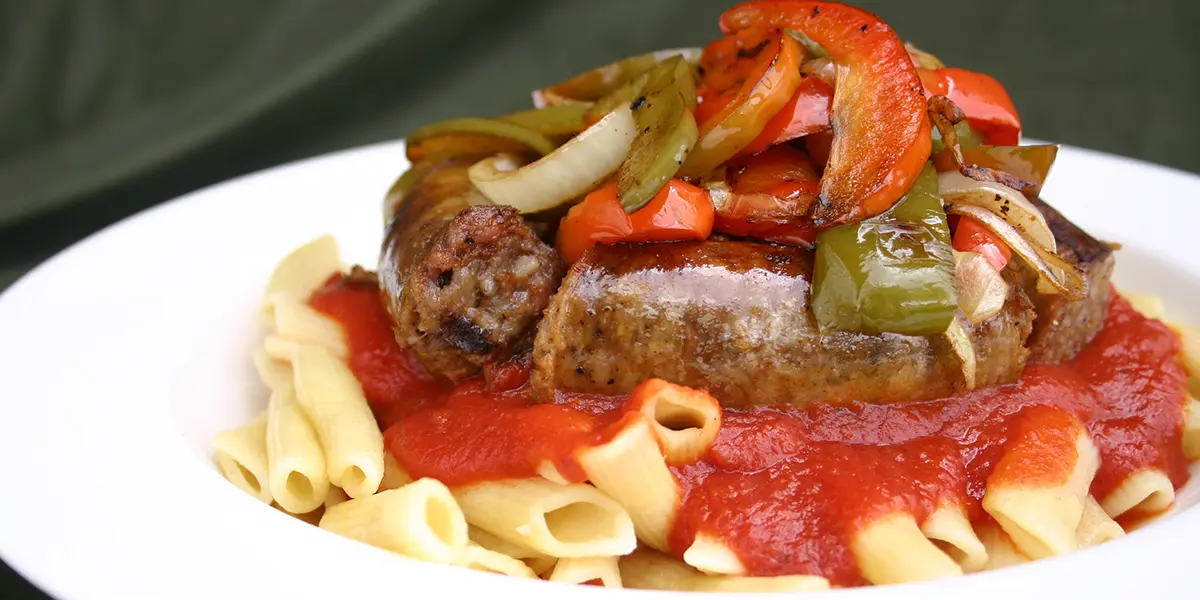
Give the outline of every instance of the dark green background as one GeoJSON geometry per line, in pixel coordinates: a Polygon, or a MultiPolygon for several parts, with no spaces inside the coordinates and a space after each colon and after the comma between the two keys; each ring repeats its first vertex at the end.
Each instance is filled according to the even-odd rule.
{"type": "MultiPolygon", "coordinates": [[[[285,161],[397,137],[428,121],[451,116],[495,114],[527,106],[529,90],[619,57],[656,48],[703,44],[717,35],[716,18],[729,0],[575,0],[571,1],[367,0],[4,0],[0,2],[0,288],[62,247],[115,220],[198,187],[285,161]]],[[[1067,2],[1062,0],[942,1],[863,0],[857,4],[881,14],[904,37],[952,64],[991,73],[1008,86],[1030,135],[1132,156],[1200,172],[1197,102],[1200,98],[1200,3],[1184,0],[1067,2]]],[[[0,568],[0,598],[21,598],[34,592],[0,568]]],[[[1,493],[21,493],[10,483],[1,493]]]]}

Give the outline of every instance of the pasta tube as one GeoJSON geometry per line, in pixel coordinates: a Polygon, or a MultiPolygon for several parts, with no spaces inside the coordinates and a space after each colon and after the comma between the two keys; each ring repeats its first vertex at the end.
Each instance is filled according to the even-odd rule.
{"type": "Polygon", "coordinates": [[[623,588],[617,556],[596,557],[563,558],[558,561],[549,577],[549,581],[572,584],[582,584],[595,581],[599,581],[604,587],[613,588],[623,588]]]}
{"type": "Polygon", "coordinates": [[[743,592],[803,592],[829,589],[829,582],[824,577],[805,575],[794,575],[767,577],[752,577],[704,574],[671,557],[647,548],[640,548],[631,554],[620,558],[619,565],[623,585],[628,588],[683,591],[698,591],[734,593],[743,592]]]}
{"type": "Polygon", "coordinates": [[[987,482],[982,506],[999,524],[1023,553],[1032,558],[1042,558],[1062,554],[1076,549],[1075,532],[1079,524],[1090,485],[1099,464],[1099,455],[1086,430],[1074,417],[1057,409],[1040,407],[1025,411],[1016,432],[987,482]]]}
{"type": "Polygon", "coordinates": [[[294,386],[293,381],[294,377],[290,362],[290,353],[287,360],[279,360],[273,357],[265,348],[261,347],[256,349],[253,355],[253,361],[258,375],[264,386],[273,392],[285,388],[291,390],[294,386]]]}
{"type": "Polygon", "coordinates": [[[324,235],[297,248],[287,255],[277,266],[270,277],[265,290],[261,316],[266,323],[271,323],[274,319],[274,308],[277,302],[284,300],[303,302],[330,277],[342,270],[337,242],[332,236],[324,235]]]}
{"type": "Polygon", "coordinates": [[[985,547],[976,535],[964,508],[960,505],[947,503],[939,506],[921,525],[921,531],[930,540],[942,542],[941,549],[949,555],[966,572],[978,571],[982,569],[988,558],[985,547]]]}
{"type": "Polygon", "coordinates": [[[304,408],[315,428],[324,450],[329,481],[341,488],[352,498],[362,498],[377,492],[384,473],[384,452],[382,436],[357,380],[347,366],[327,349],[315,344],[306,343],[299,345],[293,362],[295,385],[300,404],[304,408]]]}
{"type": "Polygon", "coordinates": [[[1147,469],[1132,474],[1100,501],[1100,505],[1109,516],[1113,518],[1131,512],[1151,514],[1166,510],[1175,499],[1174,487],[1166,474],[1157,469],[1147,469]]]}
{"type": "Polygon", "coordinates": [[[456,562],[463,554],[468,544],[466,519],[445,484],[433,479],[425,478],[394,490],[389,490],[370,496],[348,500],[327,509],[319,524],[322,529],[420,560],[445,564],[456,562]]]}
{"type": "Polygon", "coordinates": [[[537,578],[538,576],[530,567],[520,560],[511,556],[486,548],[472,541],[468,545],[457,564],[472,569],[523,578],[537,578]]]}
{"type": "Polygon", "coordinates": [[[481,483],[457,488],[454,495],[470,523],[507,541],[554,557],[579,557],[617,555],[631,552],[636,545],[633,525],[628,514],[622,506],[595,488],[585,484],[562,485],[540,479],[516,479],[481,483]]]}
{"type": "Polygon", "coordinates": [[[625,409],[645,415],[662,447],[668,461],[677,464],[693,462],[709,449],[716,437],[720,427],[721,409],[717,400],[705,392],[669,383],[660,379],[650,379],[638,386],[632,393],[625,409]]]}
{"type": "Polygon", "coordinates": [[[220,432],[215,437],[213,441],[215,460],[220,471],[227,480],[253,497],[265,503],[270,503],[272,495],[269,485],[268,468],[268,459],[266,445],[267,413],[265,412],[247,424],[240,427],[220,432]]]}
{"type": "Polygon", "coordinates": [[[913,516],[905,512],[896,512],[870,522],[852,537],[851,549],[865,578],[873,584],[887,584],[930,580],[962,574],[962,569],[953,559],[927,539],[918,527],[913,516]]]}
{"type": "Polygon", "coordinates": [[[680,494],[678,482],[669,470],[650,423],[643,415],[635,413],[626,416],[620,431],[606,443],[578,450],[574,457],[585,472],[592,484],[625,507],[634,524],[638,537],[653,548],[668,551],[668,536],[676,515],[680,494]]]}
{"type": "Polygon", "coordinates": [[[343,328],[340,324],[300,301],[290,300],[280,300],[275,303],[274,314],[275,336],[300,343],[314,343],[325,347],[340,358],[348,356],[348,348],[343,328]]]}
{"type": "Polygon", "coordinates": [[[266,433],[266,443],[272,494],[276,502],[289,513],[298,514],[308,513],[323,505],[330,488],[326,470],[326,460],[315,431],[297,402],[293,391],[286,387],[273,393],[269,404],[266,433]]]}
{"type": "Polygon", "coordinates": [[[691,546],[682,555],[684,563],[703,572],[711,574],[744,575],[746,570],[740,558],[721,540],[705,533],[698,533],[691,546]]]}
{"type": "Polygon", "coordinates": [[[1079,548],[1090,547],[1109,540],[1124,536],[1125,532],[1121,526],[1110,517],[1090,494],[1086,499],[1081,519],[1076,531],[1076,543],[1079,548]]]}

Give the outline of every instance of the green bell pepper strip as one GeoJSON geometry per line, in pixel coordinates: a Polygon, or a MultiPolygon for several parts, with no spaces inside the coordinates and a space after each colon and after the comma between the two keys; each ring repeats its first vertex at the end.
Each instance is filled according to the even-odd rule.
{"type": "Polygon", "coordinates": [[[657,64],[674,56],[681,56],[687,61],[693,63],[697,61],[700,55],[700,48],[681,48],[677,49],[664,50],[631,57],[591,70],[549,87],[538,90],[535,94],[551,105],[567,102],[591,102],[610,94],[657,64]]]}
{"type": "Polygon", "coordinates": [[[558,146],[546,136],[523,126],[502,120],[481,118],[458,118],[438,122],[422,127],[411,133],[407,138],[407,143],[416,143],[423,139],[441,135],[462,133],[483,134],[510,139],[526,146],[541,155],[550,154],[558,146]]]}
{"type": "Polygon", "coordinates": [[[812,300],[813,310],[821,330],[838,330],[877,334],[886,332],[911,335],[933,335],[943,333],[954,318],[957,302],[953,254],[947,220],[939,195],[937,175],[932,165],[927,165],[907,194],[887,212],[869,219],[824,230],[818,234],[812,300]]]}
{"type": "Polygon", "coordinates": [[[698,130],[692,111],[696,104],[694,74],[690,65],[677,55],[661,63],[648,73],[641,95],[630,103],[639,132],[632,142],[629,154],[618,170],[616,180],[617,194],[626,213],[631,213],[645,206],[677,172],[698,138],[698,130]]]}
{"type": "Polygon", "coordinates": [[[533,109],[505,115],[496,119],[520,126],[542,135],[554,137],[574,135],[583,131],[587,126],[585,119],[588,109],[588,105],[581,103],[567,103],[545,107],[540,109],[533,109]]]}

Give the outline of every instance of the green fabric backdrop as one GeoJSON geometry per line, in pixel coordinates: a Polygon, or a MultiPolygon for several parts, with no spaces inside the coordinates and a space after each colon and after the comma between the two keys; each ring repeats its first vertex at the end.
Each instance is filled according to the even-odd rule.
{"type": "MultiPolygon", "coordinates": [[[[569,1],[369,0],[6,0],[0,3],[0,288],[64,246],[127,215],[210,183],[290,160],[396,137],[428,121],[451,116],[496,114],[528,105],[528,90],[619,57],[661,47],[700,45],[717,35],[716,18],[731,0],[573,0],[569,1]]],[[[1200,18],[1200,4],[1189,0],[1005,1],[862,0],[857,4],[881,14],[906,38],[954,65],[992,73],[1008,86],[1029,134],[1200,171],[1200,148],[1193,139],[1200,130],[1200,38],[1192,30],[1200,18]]],[[[10,573],[0,571],[0,598],[33,593],[10,573]]]]}

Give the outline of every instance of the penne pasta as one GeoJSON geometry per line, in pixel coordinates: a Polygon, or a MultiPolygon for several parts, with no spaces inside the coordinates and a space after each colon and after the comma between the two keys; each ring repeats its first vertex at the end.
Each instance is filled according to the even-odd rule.
{"type": "Polygon", "coordinates": [[[609,588],[619,588],[623,587],[617,556],[563,558],[558,560],[548,579],[554,582],[573,584],[581,584],[598,581],[603,586],[609,588]]]}
{"type": "Polygon", "coordinates": [[[717,400],[705,392],[669,383],[660,379],[650,379],[636,388],[626,406],[627,410],[645,415],[662,447],[668,462],[678,464],[693,462],[709,449],[716,437],[720,427],[721,409],[717,400]]]}
{"type": "Polygon", "coordinates": [[[592,484],[625,507],[634,524],[637,537],[655,549],[668,550],[668,536],[676,514],[680,493],[678,483],[669,469],[649,421],[642,415],[635,413],[624,418],[621,430],[606,443],[576,451],[575,458],[592,484]]]}
{"type": "Polygon", "coordinates": [[[1110,517],[1115,518],[1127,513],[1152,514],[1166,510],[1175,499],[1174,487],[1166,474],[1156,469],[1148,469],[1132,474],[1104,498],[1100,500],[1100,505],[1110,517]]]}
{"type": "Polygon", "coordinates": [[[982,502],[983,507],[999,524],[1023,553],[1032,558],[1041,558],[1063,554],[1076,548],[1075,532],[1081,518],[1089,487],[1099,464],[1099,454],[1088,433],[1074,417],[1057,409],[1039,408],[1028,411],[986,484],[986,492],[982,502]],[[1030,464],[1039,468],[1032,483],[1028,481],[1030,464]],[[1040,477],[1050,477],[1044,483],[1040,477]]]}
{"type": "Polygon", "coordinates": [[[274,314],[275,336],[300,343],[314,343],[325,347],[343,360],[349,352],[344,332],[340,324],[300,301],[281,299],[275,303],[274,314]]]}
{"type": "Polygon", "coordinates": [[[327,509],[331,507],[349,500],[349,498],[343,490],[335,486],[330,486],[323,502],[323,506],[327,509]]]}
{"type": "Polygon", "coordinates": [[[266,443],[272,494],[276,502],[289,513],[298,514],[308,513],[323,505],[331,487],[326,472],[326,461],[321,445],[309,420],[297,402],[293,391],[287,386],[273,393],[269,404],[266,433],[266,443]]]}
{"type": "Polygon", "coordinates": [[[851,547],[863,576],[873,584],[887,584],[930,580],[962,574],[963,570],[954,560],[925,537],[910,514],[899,511],[874,520],[852,536],[851,547]]]}
{"type": "Polygon", "coordinates": [[[1029,562],[1029,558],[1020,551],[1011,539],[997,523],[989,521],[977,526],[976,532],[987,554],[987,560],[983,566],[983,570],[992,570],[1029,562]]]}
{"type": "Polygon", "coordinates": [[[1108,515],[1090,494],[1086,499],[1081,519],[1076,531],[1076,543],[1079,548],[1090,547],[1109,540],[1124,536],[1125,532],[1121,526],[1108,515]]]}
{"type": "Polygon", "coordinates": [[[1194,396],[1200,396],[1200,329],[1194,326],[1172,323],[1174,330],[1179,334],[1182,343],[1181,358],[1189,374],[1189,393],[1194,396]]]}
{"type": "Polygon", "coordinates": [[[468,530],[469,540],[483,547],[512,557],[521,560],[551,558],[547,555],[522,545],[512,543],[473,525],[469,525],[468,530]]]}
{"type": "Polygon", "coordinates": [[[271,356],[265,348],[261,347],[254,350],[253,361],[261,382],[272,392],[285,388],[293,390],[293,372],[289,360],[279,360],[271,356]]]}
{"type": "Polygon", "coordinates": [[[264,322],[271,323],[274,319],[274,309],[277,302],[284,300],[303,302],[319,287],[332,276],[342,270],[337,242],[332,236],[324,235],[309,242],[295,249],[284,258],[276,267],[268,281],[264,295],[264,302],[260,312],[264,322]]]}
{"type": "Polygon", "coordinates": [[[521,559],[523,563],[530,567],[539,577],[546,577],[553,569],[556,566],[558,559],[554,557],[543,556],[541,557],[533,557],[521,559]]]}
{"type": "Polygon", "coordinates": [[[537,474],[543,478],[554,483],[565,485],[572,483],[562,475],[555,464],[549,460],[542,460],[537,467],[537,474]]]}
{"type": "Polygon", "coordinates": [[[271,507],[289,516],[301,521],[314,527],[318,525],[325,511],[324,507],[320,507],[307,513],[297,514],[290,513],[276,502],[272,502],[271,507]]]}
{"type": "Polygon", "coordinates": [[[456,564],[476,570],[523,578],[537,578],[538,574],[522,561],[509,555],[488,549],[472,541],[468,545],[456,564]]]}
{"type": "Polygon", "coordinates": [[[413,478],[403,469],[389,453],[385,452],[383,476],[378,489],[382,490],[395,489],[412,482],[413,478]]]}
{"type": "Polygon", "coordinates": [[[1138,292],[1121,291],[1120,293],[1125,299],[1129,301],[1133,308],[1148,318],[1161,320],[1165,320],[1165,306],[1162,297],[1155,295],[1138,292]]]}
{"type": "Polygon", "coordinates": [[[462,512],[447,487],[437,480],[425,478],[399,488],[364,497],[352,499],[328,508],[320,522],[320,527],[331,532],[417,559],[444,564],[455,563],[468,547],[467,524],[462,512]]]}
{"type": "Polygon", "coordinates": [[[1189,396],[1184,411],[1184,419],[1181,443],[1184,456],[1189,460],[1200,459],[1200,402],[1189,396]]]}
{"type": "Polygon", "coordinates": [[[324,450],[329,481],[341,488],[352,498],[362,498],[377,492],[384,470],[384,453],[382,435],[355,376],[345,364],[327,349],[315,344],[305,343],[299,345],[293,362],[295,386],[299,401],[315,428],[324,450]]]}
{"type": "Polygon", "coordinates": [[[266,335],[263,340],[263,350],[266,356],[277,362],[292,363],[301,342],[276,335],[266,335]]]}
{"type": "Polygon", "coordinates": [[[628,514],[622,506],[595,488],[585,484],[562,485],[540,479],[516,479],[481,483],[457,488],[454,495],[470,523],[510,543],[531,548],[544,554],[560,558],[617,555],[630,553],[636,545],[633,525],[628,514]]]}
{"type": "Polygon", "coordinates": [[[766,577],[754,577],[719,575],[708,575],[690,567],[676,559],[643,546],[629,555],[620,558],[618,562],[623,585],[628,588],[679,591],[698,591],[736,593],[755,592],[804,592],[830,589],[829,582],[823,576],[793,575],[766,577]]]}
{"type": "Polygon", "coordinates": [[[921,532],[967,572],[980,571],[988,559],[986,550],[976,534],[963,507],[957,504],[943,503],[921,525],[921,532]]]}
{"type": "Polygon", "coordinates": [[[267,415],[265,411],[247,425],[217,433],[213,441],[215,461],[222,475],[234,485],[264,503],[270,503],[272,496],[269,484],[267,451],[266,444],[267,415]]]}
{"type": "Polygon", "coordinates": [[[685,564],[709,574],[743,575],[747,572],[740,558],[721,540],[705,533],[698,533],[689,548],[684,552],[682,557],[685,564]]]}

